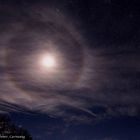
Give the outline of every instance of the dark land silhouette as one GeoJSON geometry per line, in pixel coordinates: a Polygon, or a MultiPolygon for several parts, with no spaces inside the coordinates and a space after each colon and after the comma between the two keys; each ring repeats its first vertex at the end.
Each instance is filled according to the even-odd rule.
{"type": "Polygon", "coordinates": [[[2,139],[5,140],[32,140],[32,138],[28,131],[25,129],[19,126],[17,126],[12,122],[11,121],[10,117],[6,115],[1,115],[0,113],[0,140],[2,139]]]}

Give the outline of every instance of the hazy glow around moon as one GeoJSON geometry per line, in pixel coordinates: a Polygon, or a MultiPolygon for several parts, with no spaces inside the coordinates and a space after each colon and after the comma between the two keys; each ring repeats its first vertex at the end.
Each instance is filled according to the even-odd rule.
{"type": "Polygon", "coordinates": [[[40,92],[47,93],[49,89],[50,91],[58,90],[56,91],[70,90],[75,88],[81,79],[81,75],[83,74],[84,62],[84,50],[80,36],[72,25],[65,24],[65,18],[59,17],[63,20],[56,20],[57,16],[53,12],[54,16],[47,15],[46,21],[42,21],[42,19],[37,20],[37,23],[33,24],[26,24],[23,32],[19,31],[20,36],[15,36],[8,48],[7,53],[7,70],[9,78],[11,82],[15,83],[15,86],[30,94],[33,92],[37,93],[40,92]],[[14,40],[16,40],[16,46],[14,40]],[[58,23],[55,21],[60,21],[58,23]],[[54,17],[54,19],[51,18],[54,17]],[[24,40],[27,39],[27,41],[24,40]],[[20,55],[20,60],[19,58],[20,55]]]}
{"type": "Polygon", "coordinates": [[[41,66],[48,69],[56,67],[57,63],[56,65],[56,60],[55,56],[54,56],[50,54],[46,54],[41,58],[40,62],[41,66]]]}

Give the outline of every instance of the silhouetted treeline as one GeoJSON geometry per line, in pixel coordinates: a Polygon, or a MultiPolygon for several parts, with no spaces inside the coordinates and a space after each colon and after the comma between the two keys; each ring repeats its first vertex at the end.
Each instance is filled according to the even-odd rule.
{"type": "Polygon", "coordinates": [[[14,140],[32,140],[32,138],[30,134],[29,134],[27,130],[26,130],[21,127],[19,127],[13,124],[10,119],[9,116],[5,115],[0,115],[0,139],[9,140],[13,139],[14,140]]]}

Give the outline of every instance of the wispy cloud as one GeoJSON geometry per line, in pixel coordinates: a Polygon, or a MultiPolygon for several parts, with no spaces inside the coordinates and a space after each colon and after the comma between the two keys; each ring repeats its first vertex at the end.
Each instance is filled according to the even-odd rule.
{"type": "MultiPolygon", "coordinates": [[[[114,115],[126,115],[133,116],[139,114],[140,107],[140,103],[139,101],[140,97],[139,93],[140,89],[138,85],[140,84],[139,78],[140,76],[139,54],[135,51],[134,51],[119,47],[112,50],[112,46],[107,48],[102,48],[92,47],[85,43],[84,38],[80,32],[80,29],[76,29],[72,24],[68,24],[67,19],[63,14],[58,13],[53,9],[48,8],[45,12],[46,7],[42,8],[42,11],[38,8],[34,8],[35,5],[29,9],[25,9],[28,16],[22,15],[24,11],[20,11],[20,17],[24,19],[20,21],[17,20],[20,18],[15,16],[16,20],[10,18],[17,12],[16,10],[11,14],[11,10],[3,9],[4,13],[8,13],[8,22],[5,16],[6,15],[2,14],[4,24],[0,24],[1,29],[0,40],[1,44],[0,49],[0,112],[9,112],[13,111],[28,112],[41,112],[46,113],[52,116],[61,116],[69,119],[70,120],[89,121],[93,119],[101,116],[114,115]],[[11,45],[11,41],[13,44],[13,37],[16,43],[16,38],[25,33],[25,30],[30,30],[25,26],[29,23],[35,24],[33,23],[37,22],[37,25],[35,25],[35,32],[41,34],[41,29],[42,21],[44,26],[50,22],[54,22],[66,28],[71,36],[76,39],[79,44],[84,48],[84,62],[81,73],[80,77],[76,82],[76,86],[72,89],[66,88],[68,89],[60,90],[57,89],[53,90],[44,90],[44,91],[36,89],[25,90],[16,85],[15,81],[12,81],[7,74],[7,65],[6,61],[7,57],[7,50],[11,45]],[[96,108],[98,106],[105,108],[104,113],[98,113],[92,108],[96,108]],[[70,110],[77,110],[78,114],[72,111],[70,110]],[[84,114],[80,113],[84,111],[84,114]]],[[[36,38],[36,42],[30,42],[34,44],[39,42],[39,38],[36,38]]],[[[65,81],[60,81],[61,85],[66,85],[65,81]]],[[[59,33],[56,35],[65,35],[63,34],[59,33]]],[[[68,42],[72,41],[68,37],[68,42]]],[[[26,78],[25,83],[29,82],[26,78]]],[[[58,36],[52,36],[56,39],[58,36]]],[[[104,139],[107,140],[114,140],[112,139],[104,139]]],[[[77,68],[74,66],[74,70],[77,68]]],[[[53,29],[54,31],[58,29],[53,29]]]]}

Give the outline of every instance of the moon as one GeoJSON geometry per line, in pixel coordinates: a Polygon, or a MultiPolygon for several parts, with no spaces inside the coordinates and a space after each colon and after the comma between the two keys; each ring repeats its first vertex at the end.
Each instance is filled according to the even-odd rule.
{"type": "Polygon", "coordinates": [[[50,70],[56,67],[57,65],[56,59],[54,55],[50,54],[47,54],[43,55],[40,61],[41,67],[43,67],[45,69],[50,70]]]}

